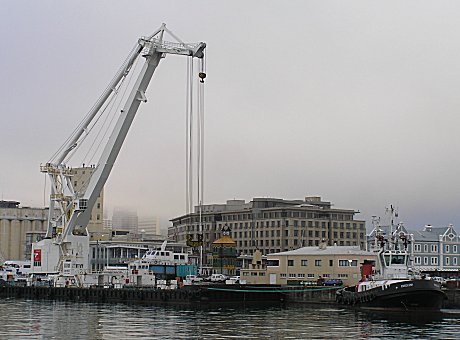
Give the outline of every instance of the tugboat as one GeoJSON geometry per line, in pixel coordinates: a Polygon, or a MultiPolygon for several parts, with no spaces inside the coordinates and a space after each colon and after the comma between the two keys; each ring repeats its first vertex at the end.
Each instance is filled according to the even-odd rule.
{"type": "Polygon", "coordinates": [[[438,311],[442,308],[446,295],[441,289],[440,283],[410,269],[409,264],[411,254],[409,248],[412,241],[412,235],[407,234],[401,222],[394,228],[392,217],[388,238],[386,238],[377,220],[374,229],[375,235],[374,248],[377,253],[378,271],[374,270],[375,261],[365,261],[362,265],[362,278],[356,286],[344,288],[336,292],[336,300],[339,304],[350,305],[367,309],[379,309],[409,311],[407,310],[418,311],[423,310],[438,311]]]}

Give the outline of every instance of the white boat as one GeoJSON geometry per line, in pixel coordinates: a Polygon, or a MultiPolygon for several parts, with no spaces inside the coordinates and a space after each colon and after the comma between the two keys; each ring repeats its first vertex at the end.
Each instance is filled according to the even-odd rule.
{"type": "Polygon", "coordinates": [[[184,265],[189,263],[188,253],[180,252],[179,253],[168,250],[166,250],[167,241],[164,241],[159,249],[154,249],[148,250],[142,258],[142,262],[151,264],[172,265],[184,265]]]}
{"type": "Polygon", "coordinates": [[[9,260],[4,262],[4,263],[0,268],[0,282],[23,282],[25,283],[30,273],[30,266],[31,268],[30,262],[26,261],[13,261],[9,260]]]}

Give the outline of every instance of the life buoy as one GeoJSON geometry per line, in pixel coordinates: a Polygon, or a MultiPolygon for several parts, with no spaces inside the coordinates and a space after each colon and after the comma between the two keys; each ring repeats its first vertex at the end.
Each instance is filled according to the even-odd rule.
{"type": "Polygon", "coordinates": [[[71,279],[70,282],[73,284],[75,284],[75,279],[71,279]]]}

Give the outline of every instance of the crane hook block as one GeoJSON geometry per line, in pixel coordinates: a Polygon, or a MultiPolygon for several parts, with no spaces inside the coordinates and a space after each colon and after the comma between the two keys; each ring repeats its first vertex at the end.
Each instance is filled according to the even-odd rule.
{"type": "Polygon", "coordinates": [[[202,72],[200,72],[198,76],[199,76],[201,84],[202,83],[204,83],[204,79],[206,78],[206,73],[202,72]]]}

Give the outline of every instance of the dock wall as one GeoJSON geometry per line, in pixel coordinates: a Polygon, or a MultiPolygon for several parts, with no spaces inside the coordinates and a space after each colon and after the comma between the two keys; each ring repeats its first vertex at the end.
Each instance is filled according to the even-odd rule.
{"type": "MultiPolygon", "coordinates": [[[[9,286],[0,286],[0,298],[12,297],[17,298],[84,302],[107,303],[124,303],[154,305],[163,304],[174,305],[172,304],[182,305],[201,304],[209,302],[228,303],[235,303],[244,301],[246,297],[250,299],[255,303],[261,303],[265,300],[279,301],[278,297],[270,294],[264,294],[246,293],[210,291],[205,292],[197,286],[192,286],[187,289],[165,290],[150,288],[129,288],[115,289],[98,287],[94,288],[37,287],[9,286]]],[[[317,287],[308,289],[291,287],[285,287],[281,290],[284,297],[284,303],[289,304],[303,303],[308,304],[336,304],[336,291],[341,287],[317,287]]],[[[443,308],[460,308],[460,289],[444,289],[448,298],[444,304],[443,308]]]]}
{"type": "Polygon", "coordinates": [[[104,303],[116,302],[142,304],[156,304],[160,303],[171,304],[189,304],[199,300],[200,294],[198,290],[170,290],[125,288],[119,289],[95,288],[77,288],[55,287],[32,287],[10,286],[0,287],[0,298],[9,297],[32,299],[74,301],[104,303]]]}

